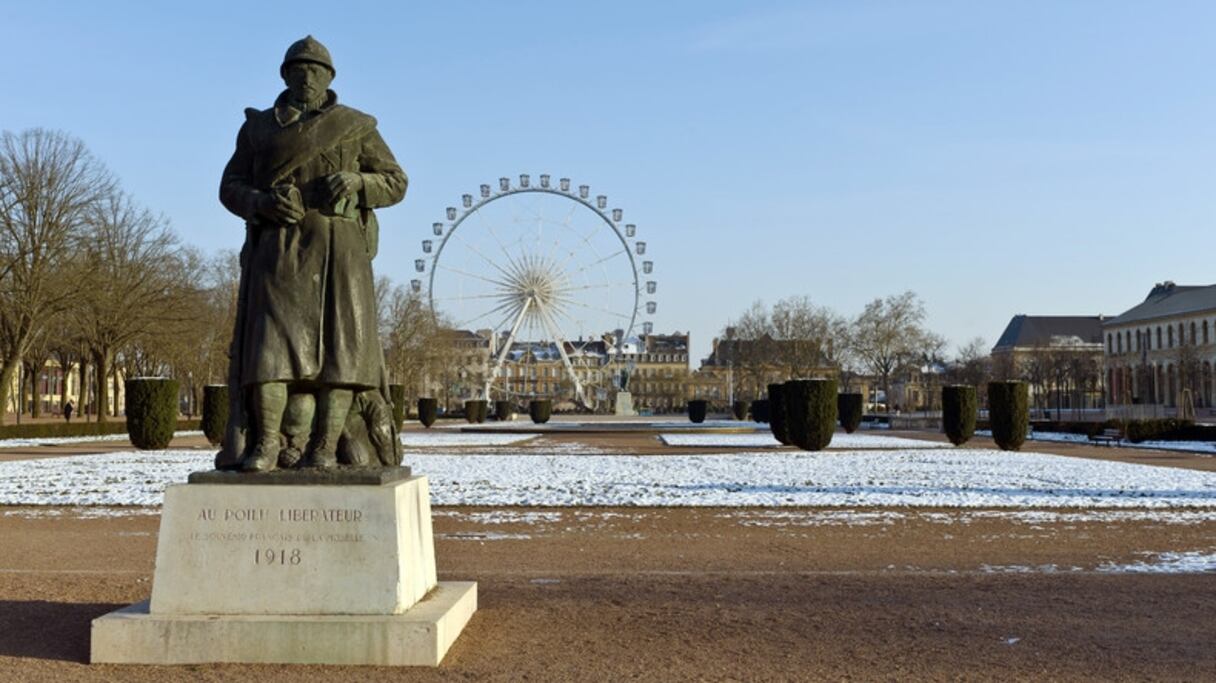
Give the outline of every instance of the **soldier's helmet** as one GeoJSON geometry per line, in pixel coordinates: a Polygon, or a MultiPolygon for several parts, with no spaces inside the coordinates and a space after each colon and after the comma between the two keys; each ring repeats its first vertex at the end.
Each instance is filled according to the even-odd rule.
{"type": "Polygon", "coordinates": [[[330,54],[326,47],[310,35],[295,42],[288,48],[280,69],[281,76],[285,76],[286,68],[290,63],[302,61],[320,64],[328,68],[332,74],[337,75],[330,54]]]}

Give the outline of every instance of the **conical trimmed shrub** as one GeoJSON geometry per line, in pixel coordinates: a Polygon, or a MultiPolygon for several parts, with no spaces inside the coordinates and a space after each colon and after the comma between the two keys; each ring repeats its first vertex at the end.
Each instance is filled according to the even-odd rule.
{"type": "Polygon", "coordinates": [[[1019,381],[997,381],[988,383],[989,415],[993,438],[1001,450],[1019,450],[1025,440],[1029,427],[1029,404],[1027,383],[1019,381]]]}
{"type": "Polygon", "coordinates": [[[785,388],[783,384],[774,383],[768,385],[768,416],[770,429],[774,437],[783,445],[787,445],[791,443],[788,433],[787,422],[787,413],[785,401],[785,388]]]}
{"type": "Polygon", "coordinates": [[[753,421],[760,423],[768,423],[770,414],[770,403],[768,399],[758,399],[751,402],[751,413],[753,421]]]}
{"type": "Polygon", "coordinates": [[[690,421],[697,424],[703,423],[705,421],[708,409],[708,404],[706,400],[697,399],[687,401],[687,408],[690,421]]]}
{"type": "Polygon", "coordinates": [[[494,403],[494,416],[497,421],[510,421],[514,416],[514,410],[512,402],[508,400],[496,400],[494,403]]]}
{"type": "Polygon", "coordinates": [[[204,385],[203,390],[203,397],[201,421],[201,429],[211,445],[216,447],[223,439],[227,425],[229,413],[229,394],[227,385],[204,385]]]}
{"type": "Polygon", "coordinates": [[[971,439],[975,431],[977,416],[977,397],[975,387],[967,385],[951,385],[942,387],[943,430],[952,444],[959,446],[971,439]]]}
{"type": "Polygon", "coordinates": [[[840,425],[846,433],[851,434],[857,430],[860,425],[863,415],[863,402],[861,393],[842,393],[837,395],[837,409],[840,425]]]}
{"type": "Polygon", "coordinates": [[[786,413],[788,436],[791,442],[803,450],[816,451],[825,449],[830,443],[837,423],[837,382],[833,379],[808,379],[804,380],[792,380],[784,384],[783,393],[786,413]]]}
{"type": "Polygon", "coordinates": [[[535,399],[530,402],[529,407],[529,413],[533,422],[537,424],[543,424],[549,421],[552,409],[552,401],[547,399],[535,399]]]}
{"type": "Polygon", "coordinates": [[[430,397],[418,398],[417,405],[417,409],[419,422],[425,427],[428,428],[434,424],[437,418],[438,403],[436,398],[430,397]]]}
{"type": "Polygon", "coordinates": [[[133,445],[139,449],[156,450],[167,448],[173,436],[177,423],[177,407],[179,392],[179,383],[176,379],[160,378],[133,378],[125,381],[125,407],[127,431],[133,445]]]}
{"type": "Polygon", "coordinates": [[[487,401],[481,399],[465,400],[465,411],[467,423],[482,423],[486,420],[487,414],[487,401]]]}
{"type": "Polygon", "coordinates": [[[746,420],[748,409],[748,402],[736,399],[731,406],[733,415],[736,420],[741,421],[746,420]]]}

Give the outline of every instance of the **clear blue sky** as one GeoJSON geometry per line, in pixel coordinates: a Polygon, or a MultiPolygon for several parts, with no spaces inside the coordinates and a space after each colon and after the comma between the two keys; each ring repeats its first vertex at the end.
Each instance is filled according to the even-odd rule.
{"type": "Polygon", "coordinates": [[[405,203],[384,211],[378,271],[405,282],[431,222],[477,184],[524,172],[571,176],[623,206],[648,240],[662,288],[657,330],[691,330],[696,356],[707,354],[710,338],[754,300],[804,294],[849,316],[875,297],[912,289],[926,301],[930,325],[956,345],[978,335],[993,343],[1012,314],[1116,314],[1140,301],[1154,282],[1216,283],[1212,245],[1216,215],[1216,3],[1206,2],[630,2],[234,3],[6,2],[0,8],[0,129],[59,128],[82,138],[140,201],[168,216],[183,239],[209,251],[240,246],[242,225],[217,204],[217,181],[247,106],[267,107],[282,87],[276,71],[287,44],[310,32],[328,45],[336,60],[340,100],[377,116],[381,131],[412,179],[405,203]]]}

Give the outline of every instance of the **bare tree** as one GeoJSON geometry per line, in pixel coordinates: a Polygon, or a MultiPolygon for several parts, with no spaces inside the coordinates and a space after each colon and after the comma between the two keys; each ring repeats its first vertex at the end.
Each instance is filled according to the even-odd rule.
{"type": "Polygon", "coordinates": [[[776,357],[770,360],[775,364],[784,366],[789,377],[808,377],[826,368],[839,369],[840,356],[847,347],[847,323],[845,319],[826,307],[815,306],[807,296],[795,296],[778,301],[773,307],[770,320],[773,334],[777,341],[776,357]]]}
{"type": "Polygon", "coordinates": [[[138,206],[126,195],[115,191],[90,216],[91,229],[85,253],[91,277],[82,290],[75,316],[82,338],[87,345],[95,368],[98,421],[104,421],[108,403],[107,379],[111,378],[115,353],[136,339],[147,336],[164,326],[178,324],[195,313],[181,306],[179,294],[186,283],[180,280],[184,269],[180,267],[177,239],[163,219],[138,206]]]}
{"type": "Polygon", "coordinates": [[[888,399],[887,411],[889,411],[890,383],[891,376],[906,363],[923,352],[927,333],[923,326],[925,311],[923,305],[915,293],[908,291],[901,294],[871,301],[853,323],[852,347],[861,363],[873,374],[879,377],[888,399]]]}
{"type": "Polygon", "coordinates": [[[975,337],[962,346],[958,348],[952,368],[951,381],[979,388],[988,380],[992,373],[991,360],[985,340],[981,337],[975,337]]]}
{"type": "MultiPolygon", "coordinates": [[[[19,133],[0,133],[0,325],[6,338],[0,363],[0,405],[4,404],[14,375],[32,341],[53,317],[67,310],[88,272],[78,261],[82,239],[87,231],[89,216],[114,187],[114,181],[103,165],[90,154],[82,142],[63,133],[38,128],[19,133]]],[[[4,412],[0,409],[0,425],[4,420],[4,412]]]]}

